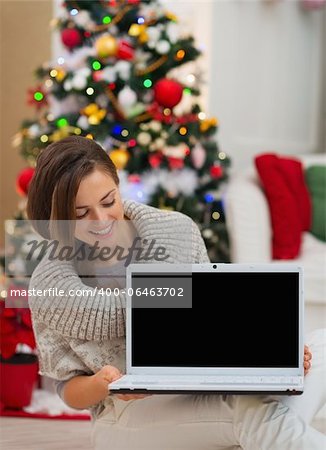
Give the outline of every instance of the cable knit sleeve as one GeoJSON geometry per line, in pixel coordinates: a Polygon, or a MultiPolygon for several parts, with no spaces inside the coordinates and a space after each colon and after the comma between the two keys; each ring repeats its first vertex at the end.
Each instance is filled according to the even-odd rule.
{"type": "Polygon", "coordinates": [[[43,259],[33,273],[29,287],[30,291],[35,291],[29,297],[29,303],[33,316],[33,320],[42,323],[65,338],[100,341],[125,336],[125,294],[115,295],[102,295],[102,293],[96,293],[95,289],[84,284],[76,272],[74,265],[68,261],[63,261],[43,259]],[[64,292],[64,296],[52,294],[60,290],[64,292]],[[69,291],[74,295],[68,295],[69,291]]]}
{"type": "Polygon", "coordinates": [[[194,221],[192,221],[192,236],[193,244],[192,242],[193,249],[193,253],[194,263],[209,263],[210,261],[205,244],[198,227],[194,221]]]}

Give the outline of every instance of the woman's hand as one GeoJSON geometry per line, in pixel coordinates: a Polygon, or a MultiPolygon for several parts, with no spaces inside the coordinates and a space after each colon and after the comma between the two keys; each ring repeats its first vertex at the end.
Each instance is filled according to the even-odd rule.
{"type": "Polygon", "coordinates": [[[307,375],[311,367],[312,354],[308,346],[305,345],[304,348],[304,363],[303,361],[304,367],[304,375],[307,375]]]}
{"type": "MultiPolygon", "coordinates": [[[[109,391],[109,384],[117,380],[122,377],[121,372],[115,367],[110,365],[106,365],[99,371],[94,375],[96,382],[102,385],[109,391]]],[[[116,394],[116,397],[122,400],[127,401],[135,399],[140,399],[144,398],[148,396],[147,394],[116,394]]]]}
{"type": "Polygon", "coordinates": [[[114,381],[118,380],[122,375],[120,371],[115,367],[110,365],[105,365],[107,366],[102,367],[97,373],[93,375],[95,382],[100,386],[101,386],[107,390],[108,390],[108,385],[114,381]]]}

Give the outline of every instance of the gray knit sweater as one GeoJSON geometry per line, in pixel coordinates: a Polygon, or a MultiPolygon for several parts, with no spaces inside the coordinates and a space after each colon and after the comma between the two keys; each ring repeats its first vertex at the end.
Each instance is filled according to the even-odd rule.
{"type": "MultiPolygon", "coordinates": [[[[32,314],[33,326],[36,339],[41,373],[57,380],[68,380],[77,375],[95,373],[108,364],[116,366],[120,371],[125,372],[125,295],[77,295],[80,290],[90,288],[84,284],[78,275],[72,262],[66,261],[50,260],[45,256],[34,271],[28,288],[42,290],[53,288],[61,289],[67,292],[72,289],[76,295],[67,297],[31,296],[29,302],[32,314]]],[[[197,226],[190,218],[180,213],[162,210],[127,200],[124,204],[124,213],[133,222],[140,237],[150,243],[155,239],[155,244],[152,248],[153,254],[159,246],[165,247],[168,258],[164,263],[204,263],[209,261],[204,243],[197,226]]],[[[93,418],[98,416],[111,401],[109,395],[106,400],[91,408],[93,418]]]]}

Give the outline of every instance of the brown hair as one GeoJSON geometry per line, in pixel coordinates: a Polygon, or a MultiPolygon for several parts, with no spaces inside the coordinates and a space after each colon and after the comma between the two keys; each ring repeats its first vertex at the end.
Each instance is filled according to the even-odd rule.
{"type": "Polygon", "coordinates": [[[70,221],[76,219],[75,204],[76,195],[81,181],[85,176],[90,174],[96,168],[100,168],[113,178],[115,183],[119,186],[119,180],[115,165],[102,147],[93,140],[79,136],[70,136],[47,146],[38,156],[35,173],[29,186],[27,208],[27,216],[33,223],[34,228],[44,237],[48,239],[50,235],[44,229],[40,221],[70,221]]]}

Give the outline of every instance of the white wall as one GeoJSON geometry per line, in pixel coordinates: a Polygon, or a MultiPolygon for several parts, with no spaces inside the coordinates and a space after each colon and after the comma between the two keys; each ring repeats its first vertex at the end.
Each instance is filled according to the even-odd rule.
{"type": "Polygon", "coordinates": [[[211,92],[209,107],[210,112],[218,117],[221,124],[218,136],[220,147],[232,157],[234,169],[239,169],[250,163],[254,154],[271,151],[287,154],[299,154],[323,150],[322,137],[325,132],[325,124],[322,120],[322,54],[325,50],[326,44],[322,34],[322,26],[326,11],[304,11],[298,1],[275,1],[271,2],[251,1],[216,1],[211,3],[214,27],[212,43],[211,92]]]}

